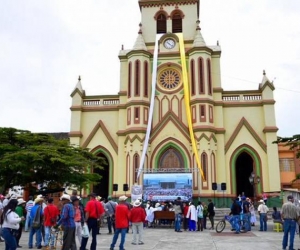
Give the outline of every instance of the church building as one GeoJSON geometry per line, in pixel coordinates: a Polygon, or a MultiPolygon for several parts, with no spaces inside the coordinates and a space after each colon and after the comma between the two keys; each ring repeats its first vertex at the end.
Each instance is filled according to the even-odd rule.
{"type": "Polygon", "coordinates": [[[228,199],[243,193],[250,197],[260,197],[262,193],[272,193],[280,191],[280,176],[277,144],[271,143],[277,139],[277,131],[274,107],[275,102],[273,94],[274,87],[264,72],[261,82],[256,89],[227,91],[222,88],[220,59],[222,50],[219,44],[207,45],[201,33],[199,18],[199,0],[139,0],[141,19],[140,29],[133,48],[129,50],[122,49],[119,53],[120,67],[120,81],[119,92],[115,95],[87,95],[82,86],[80,77],[72,94],[70,143],[90,150],[94,153],[105,158],[106,162],[103,170],[88,170],[100,173],[103,177],[100,183],[91,187],[86,192],[94,191],[105,197],[113,194],[113,184],[118,184],[117,196],[124,194],[123,187],[128,192],[125,184],[131,187],[136,183],[143,185],[143,173],[154,170],[169,171],[191,171],[193,178],[193,199],[205,199],[214,197],[221,202],[223,195],[228,199]],[[147,131],[150,127],[151,129],[142,171],[138,178],[138,172],[147,131]],[[151,84],[154,71],[156,75],[154,89],[151,84]],[[196,153],[193,149],[191,134],[194,138],[196,153]],[[189,93],[185,93],[184,84],[188,84],[189,93]],[[153,56],[157,50],[157,67],[153,56]],[[153,115],[149,117],[151,105],[153,106],[153,115]],[[180,36],[183,36],[183,48],[180,44],[180,36]],[[184,61],[180,53],[180,48],[184,51],[184,61]],[[151,97],[153,90],[155,95],[152,104],[151,97]],[[198,171],[197,159],[202,169],[198,171]],[[189,118],[191,123],[191,132],[189,128],[189,118]],[[149,125],[149,118],[153,119],[149,125]],[[187,106],[185,100],[189,101],[187,106]]]}

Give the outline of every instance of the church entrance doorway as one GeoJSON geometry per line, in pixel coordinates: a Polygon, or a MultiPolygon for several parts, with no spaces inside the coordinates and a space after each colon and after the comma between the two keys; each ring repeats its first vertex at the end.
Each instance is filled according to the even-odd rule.
{"type": "Polygon", "coordinates": [[[246,197],[253,197],[253,187],[249,180],[249,178],[251,174],[254,170],[254,162],[252,157],[246,152],[242,152],[237,158],[235,163],[236,167],[236,186],[237,196],[243,194],[243,192],[246,197]]]}
{"type": "Polygon", "coordinates": [[[97,155],[105,159],[106,163],[104,164],[102,164],[103,169],[94,169],[94,171],[93,172],[98,174],[102,176],[101,180],[96,184],[93,186],[93,192],[102,197],[103,198],[107,198],[109,194],[109,169],[108,158],[102,153],[100,153],[97,155]]]}
{"type": "Polygon", "coordinates": [[[176,149],[172,147],[170,147],[165,150],[165,151],[161,156],[159,160],[158,168],[180,168],[184,168],[184,161],[182,156],[180,152],[176,149]]]}

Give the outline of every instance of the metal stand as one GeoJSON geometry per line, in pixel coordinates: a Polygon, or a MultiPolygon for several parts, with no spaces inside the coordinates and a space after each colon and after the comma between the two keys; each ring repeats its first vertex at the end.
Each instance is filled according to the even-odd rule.
{"type": "Polygon", "coordinates": [[[223,191],[223,207],[225,207],[225,203],[224,190],[223,191]]]}

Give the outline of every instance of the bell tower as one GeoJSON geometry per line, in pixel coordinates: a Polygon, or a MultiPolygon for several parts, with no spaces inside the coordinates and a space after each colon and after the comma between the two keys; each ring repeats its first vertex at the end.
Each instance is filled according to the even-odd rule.
{"type": "Polygon", "coordinates": [[[151,45],[151,43],[154,43],[156,34],[163,33],[183,33],[184,40],[193,40],[195,33],[195,21],[198,20],[199,12],[199,0],[193,0],[189,1],[183,0],[139,0],[139,4],[141,12],[141,16],[143,28],[143,34],[146,45],[151,45]]]}

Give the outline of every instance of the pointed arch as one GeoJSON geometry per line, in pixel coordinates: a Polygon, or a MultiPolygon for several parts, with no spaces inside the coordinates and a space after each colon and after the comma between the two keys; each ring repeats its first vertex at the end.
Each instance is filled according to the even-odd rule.
{"type": "Polygon", "coordinates": [[[216,182],[216,158],[214,152],[211,154],[211,180],[212,182],[216,182]]]}
{"type": "MultiPolygon", "coordinates": [[[[256,150],[249,145],[247,144],[243,144],[236,148],[235,150],[232,154],[230,160],[230,172],[231,188],[231,192],[232,194],[236,194],[237,190],[236,179],[236,161],[240,154],[244,152],[248,154],[252,157],[254,166],[253,167],[253,172],[258,176],[262,177],[262,170],[261,163],[261,159],[259,155],[256,150]]],[[[260,194],[262,192],[263,182],[263,178],[261,178],[260,184],[256,185],[257,191],[256,189],[256,194],[260,194]]]]}
{"type": "Polygon", "coordinates": [[[156,33],[158,34],[162,34],[167,33],[167,21],[168,15],[165,11],[161,10],[155,14],[154,18],[156,21],[156,33]]]}
{"type": "Polygon", "coordinates": [[[139,153],[135,153],[133,157],[133,176],[132,174],[133,179],[132,180],[134,184],[137,180],[137,171],[139,167],[140,159],[139,155],[137,154],[139,153]]]}
{"type": "Polygon", "coordinates": [[[204,183],[202,182],[202,189],[208,189],[209,185],[208,176],[208,157],[206,152],[203,152],[201,155],[201,164],[203,172],[203,175],[206,185],[203,185],[204,183]]]}
{"type": "Polygon", "coordinates": [[[190,75],[191,79],[190,77],[191,81],[191,94],[192,96],[195,95],[195,62],[193,58],[190,63],[190,75]]]}
{"type": "Polygon", "coordinates": [[[125,183],[130,183],[129,180],[130,182],[130,177],[129,179],[130,173],[130,157],[129,152],[126,157],[126,174],[125,183]]]}
{"type": "Polygon", "coordinates": [[[204,66],[203,59],[204,58],[200,57],[198,59],[198,88],[199,94],[205,94],[205,83],[204,70],[204,66]]]}
{"type": "Polygon", "coordinates": [[[178,9],[177,9],[173,11],[172,10],[171,16],[170,14],[172,21],[172,33],[181,33],[183,29],[182,28],[182,20],[184,17],[184,15],[182,11],[178,9]]]}
{"type": "Polygon", "coordinates": [[[133,63],[129,62],[128,69],[128,82],[127,93],[127,97],[130,98],[131,96],[131,85],[132,69],[132,64],[133,63]]]}
{"type": "Polygon", "coordinates": [[[144,97],[148,97],[148,91],[149,85],[148,87],[149,83],[148,85],[149,78],[149,74],[148,63],[147,61],[144,61],[144,97]]]}
{"type": "Polygon", "coordinates": [[[212,81],[211,66],[211,60],[209,59],[207,59],[207,72],[208,88],[208,94],[211,95],[212,95],[212,81]]]}
{"type": "Polygon", "coordinates": [[[135,75],[134,82],[134,96],[139,96],[140,94],[140,69],[141,71],[140,66],[140,60],[136,60],[135,63],[135,73],[134,77],[135,75]]]}

